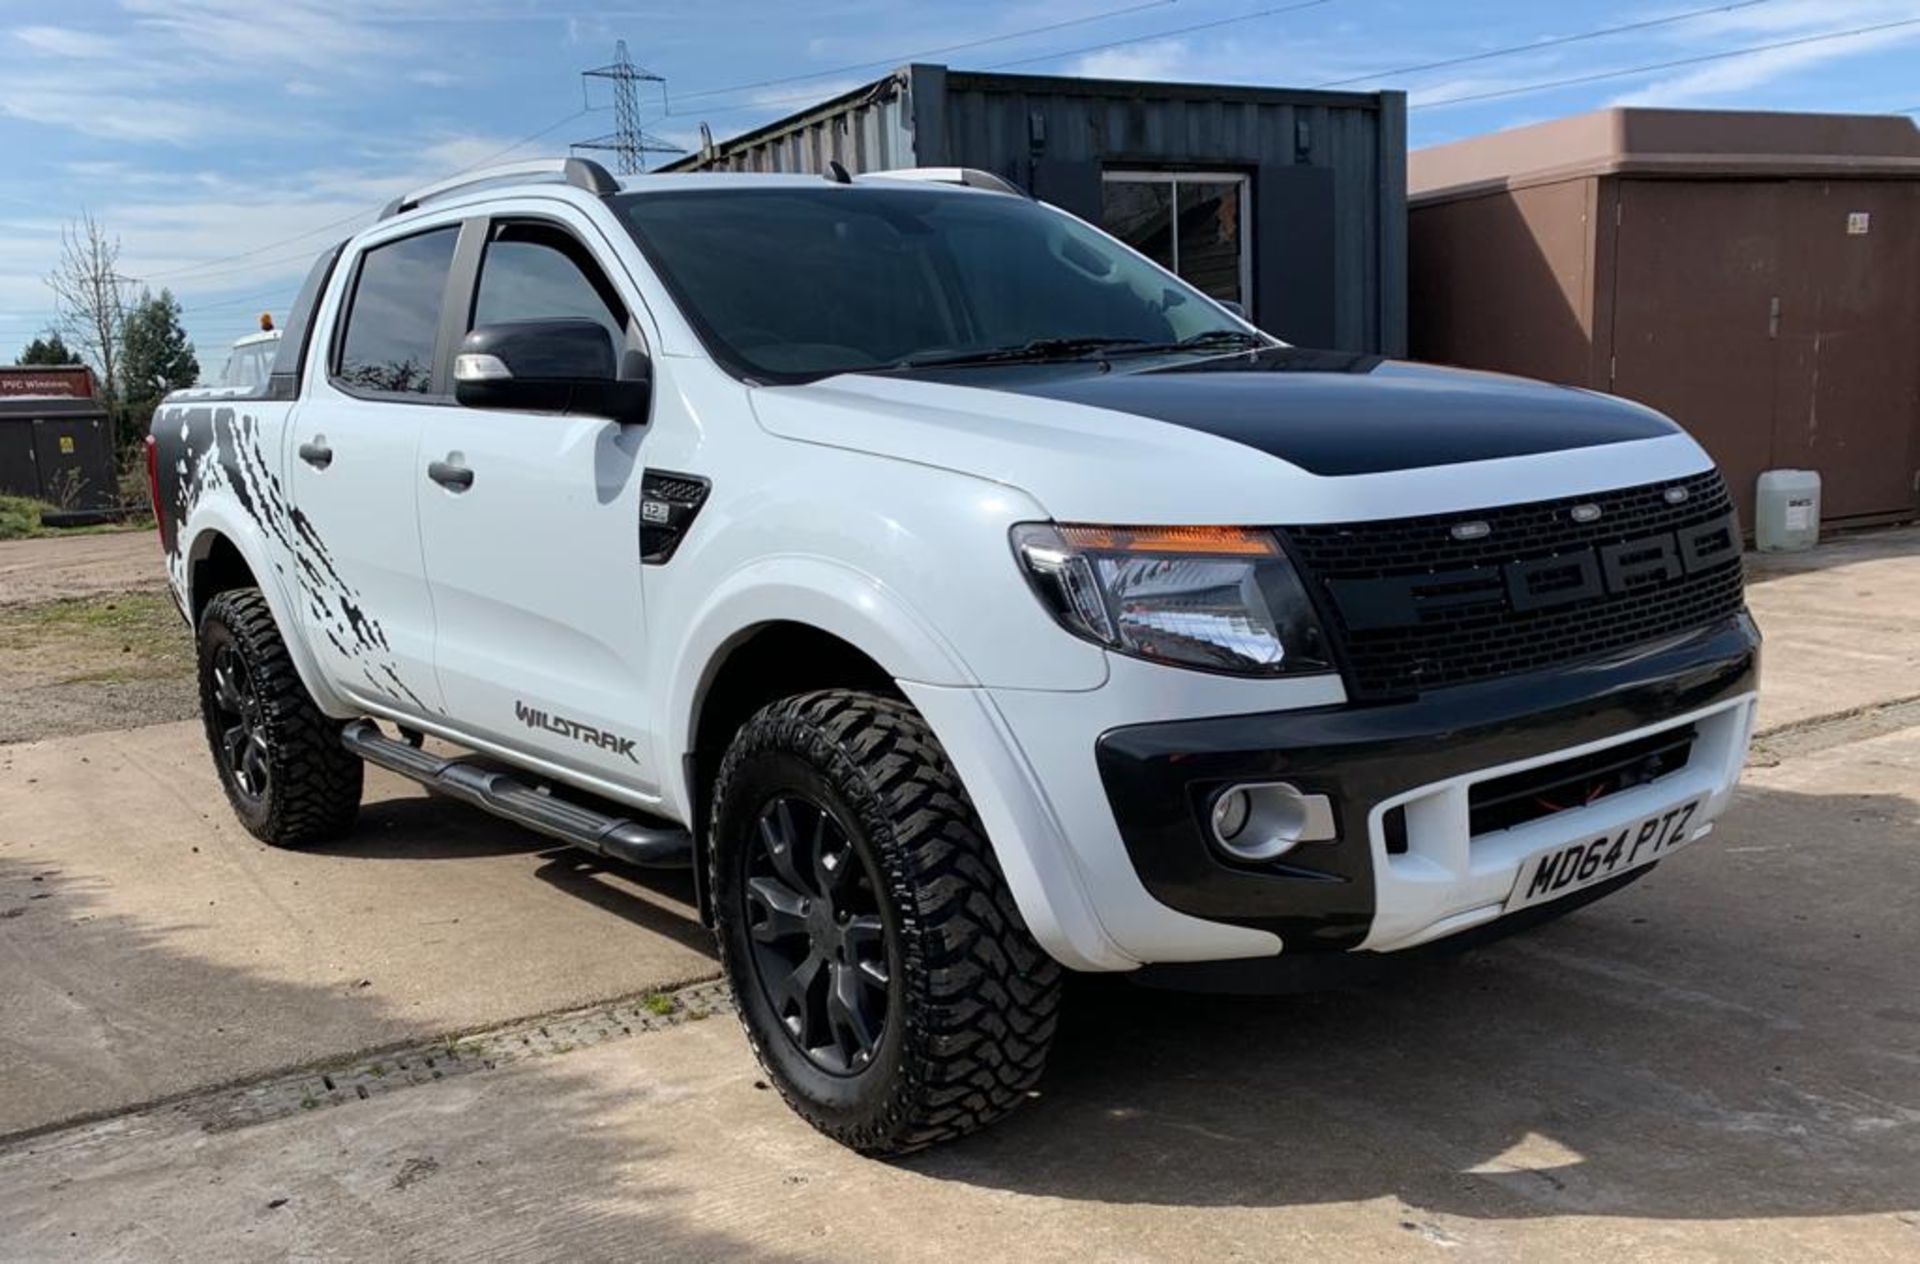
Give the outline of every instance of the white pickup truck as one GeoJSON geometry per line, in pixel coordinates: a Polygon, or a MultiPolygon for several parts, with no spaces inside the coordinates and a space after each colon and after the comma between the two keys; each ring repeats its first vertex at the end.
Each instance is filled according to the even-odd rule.
{"type": "Polygon", "coordinates": [[[976,1129],[1028,1095],[1055,1029],[1063,968],[1204,987],[1267,987],[1288,968],[1505,933],[1615,889],[1706,832],[1732,793],[1752,726],[1759,640],[1743,605],[1740,533],[1723,483],[1698,445],[1665,418],[1622,400],[1520,380],[1285,346],[1098,230],[979,171],[613,177],[569,159],[492,170],[409,195],[313,266],[261,389],[171,396],[152,423],[153,495],[174,593],[197,635],[206,733],[234,811],[265,842],[297,847],[350,829],[368,760],[554,837],[638,865],[691,865],[750,1041],[775,1084],[813,1125],[863,1152],[896,1153],[976,1129]]]}

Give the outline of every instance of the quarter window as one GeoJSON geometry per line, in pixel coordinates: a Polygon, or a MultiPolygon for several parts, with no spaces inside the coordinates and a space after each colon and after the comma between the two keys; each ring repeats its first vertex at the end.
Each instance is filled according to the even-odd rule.
{"type": "Polygon", "coordinates": [[[361,263],[347,319],[336,375],[348,386],[367,391],[425,395],[431,390],[442,300],[459,230],[451,225],[377,246],[366,252],[361,263]]]}

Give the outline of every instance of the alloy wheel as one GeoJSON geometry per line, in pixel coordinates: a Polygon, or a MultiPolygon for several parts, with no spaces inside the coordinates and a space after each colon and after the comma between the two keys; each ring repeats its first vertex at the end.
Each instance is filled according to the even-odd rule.
{"type": "Polygon", "coordinates": [[[266,795],[270,781],[268,743],[262,705],[250,670],[231,643],[218,646],[212,661],[212,698],[222,757],[237,788],[248,798],[256,801],[266,795]]]}
{"type": "Polygon", "coordinates": [[[887,1031],[892,973],[887,934],[874,872],[843,826],[828,809],[799,795],[783,794],[769,801],[760,813],[748,851],[745,893],[754,970],[765,998],[793,1044],[818,1068],[835,1075],[854,1075],[873,1063],[887,1031]]]}

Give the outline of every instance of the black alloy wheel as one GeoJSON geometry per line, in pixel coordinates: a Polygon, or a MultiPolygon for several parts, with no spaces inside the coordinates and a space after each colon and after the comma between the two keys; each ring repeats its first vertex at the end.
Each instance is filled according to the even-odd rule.
{"type": "Polygon", "coordinates": [[[217,646],[212,657],[211,723],[218,731],[217,747],[235,789],[248,800],[258,802],[268,793],[271,785],[269,751],[260,698],[247,666],[231,642],[217,646]]]}
{"type": "Polygon", "coordinates": [[[758,817],[745,886],[754,970],[766,1000],[795,1046],[817,1067],[833,1075],[852,1075],[871,1065],[884,1038],[890,1010],[889,984],[896,970],[872,868],[853,845],[847,831],[827,808],[797,794],[783,794],[768,802],[758,817]]]}
{"type": "Polygon", "coordinates": [[[297,847],[340,837],[350,829],[358,810],[364,778],[362,761],[342,745],[342,722],[322,713],[304,686],[263,594],[250,587],[216,593],[201,612],[196,630],[199,693],[205,733],[221,784],[240,822],[252,835],[274,846],[297,847]]]}
{"type": "Polygon", "coordinates": [[[716,774],[706,868],[720,954],[747,1038],[770,1083],[800,1115],[823,1133],[865,1154],[899,1154],[964,1135],[998,1119],[1028,1098],[1043,1069],[1056,1026],[1062,969],[1030,936],[963,785],[926,721],[902,699],[848,690],[823,690],[780,699],[757,711],[736,733],[716,774]]]}

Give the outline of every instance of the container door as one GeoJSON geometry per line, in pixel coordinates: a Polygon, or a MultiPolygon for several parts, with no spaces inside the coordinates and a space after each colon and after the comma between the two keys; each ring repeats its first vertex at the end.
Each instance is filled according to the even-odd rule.
{"type": "Polygon", "coordinates": [[[1777,466],[1818,470],[1822,476],[1822,515],[1828,519],[1895,514],[1914,509],[1920,423],[1920,240],[1920,182],[1804,181],[1787,186],[1783,230],[1784,268],[1778,390],[1772,456],[1777,466]]]}
{"type": "Polygon", "coordinates": [[[35,497],[40,495],[34,445],[33,426],[27,418],[0,418],[0,494],[35,497]]]}
{"type": "Polygon", "coordinates": [[[1698,182],[1619,180],[1619,228],[1614,298],[1612,391],[1661,410],[1685,427],[1711,454],[1727,478],[1744,523],[1750,530],[1757,476],[1772,465],[1781,294],[1781,228],[1785,182],[1698,182]]]}
{"type": "Polygon", "coordinates": [[[47,502],[66,509],[95,509],[112,505],[118,499],[114,466],[104,418],[82,416],[41,418],[33,423],[35,453],[41,485],[37,495],[47,502]]]}

